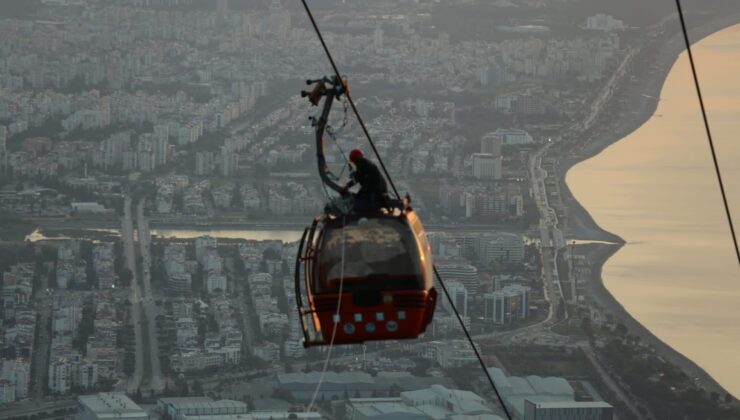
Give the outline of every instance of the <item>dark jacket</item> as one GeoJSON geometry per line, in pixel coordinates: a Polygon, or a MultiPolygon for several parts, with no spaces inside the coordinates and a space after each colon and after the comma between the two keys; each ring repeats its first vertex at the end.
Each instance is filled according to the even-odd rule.
{"type": "Polygon", "coordinates": [[[361,188],[358,194],[365,195],[381,196],[387,194],[388,190],[386,181],[379,169],[373,162],[363,157],[356,162],[355,163],[356,170],[353,175],[353,179],[350,183],[350,186],[359,183],[361,188]]]}

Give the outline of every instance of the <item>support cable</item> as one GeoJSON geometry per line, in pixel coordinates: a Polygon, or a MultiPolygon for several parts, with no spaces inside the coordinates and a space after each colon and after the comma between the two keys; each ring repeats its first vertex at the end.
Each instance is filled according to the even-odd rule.
{"type": "Polygon", "coordinates": [[[705,129],[721,194],[731,235],[735,250],[737,262],[740,266],[740,250],[733,222],[730,208],[717,156],[705,106],[697,72],[693,56],[687,28],[682,7],[680,0],[675,0],[685,43],[690,63],[693,78],[702,114],[705,129]]]}

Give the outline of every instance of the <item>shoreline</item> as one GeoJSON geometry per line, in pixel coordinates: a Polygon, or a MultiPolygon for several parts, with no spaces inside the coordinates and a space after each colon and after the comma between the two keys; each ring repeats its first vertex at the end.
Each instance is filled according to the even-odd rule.
{"type": "MultiPolygon", "coordinates": [[[[569,170],[576,165],[597,155],[611,145],[627,137],[652,118],[658,108],[658,100],[668,76],[679,57],[686,49],[681,33],[677,29],[655,56],[650,56],[652,46],[641,52],[636,65],[625,76],[630,76],[649,69],[654,66],[655,70],[634,84],[619,87],[598,118],[596,128],[581,134],[580,145],[589,138],[577,156],[564,156],[557,168],[557,176],[559,181],[562,201],[568,216],[568,225],[564,230],[568,240],[592,240],[618,242],[613,245],[601,245],[589,246],[587,253],[593,269],[588,288],[588,295],[607,312],[615,316],[634,334],[653,347],[670,362],[678,366],[692,378],[697,378],[697,385],[723,395],[729,392],[699,365],[660,339],[630,314],[608,289],[605,285],[602,273],[605,263],[626,244],[623,238],[602,228],[575,198],[566,181],[569,170]],[[599,132],[599,123],[604,123],[611,111],[624,111],[626,107],[621,101],[630,104],[629,108],[632,112],[628,114],[607,132],[599,132]]],[[[717,32],[740,23],[740,14],[735,12],[721,18],[707,21],[690,30],[692,45],[717,32]]]]}

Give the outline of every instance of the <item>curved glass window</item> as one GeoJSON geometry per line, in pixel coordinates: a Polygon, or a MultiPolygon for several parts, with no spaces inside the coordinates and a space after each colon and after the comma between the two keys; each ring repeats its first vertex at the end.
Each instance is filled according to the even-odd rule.
{"type": "Polygon", "coordinates": [[[344,239],[344,282],[343,291],[350,292],[361,290],[416,290],[423,289],[424,284],[420,258],[415,236],[405,220],[393,218],[361,218],[347,221],[345,229],[329,225],[323,231],[315,269],[314,293],[337,293],[342,275],[342,242],[344,239]]]}

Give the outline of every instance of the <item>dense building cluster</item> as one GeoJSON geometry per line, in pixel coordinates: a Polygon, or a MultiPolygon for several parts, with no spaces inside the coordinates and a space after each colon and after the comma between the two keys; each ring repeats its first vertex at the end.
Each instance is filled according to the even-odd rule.
{"type": "MultiPolygon", "coordinates": [[[[46,224],[91,222],[90,226],[111,226],[122,233],[93,241],[71,236],[28,244],[34,256],[3,266],[0,377],[0,404],[31,398],[89,393],[78,400],[81,419],[121,417],[145,420],[153,410],[158,417],[180,420],[320,419],[501,419],[501,410],[482,396],[483,379],[453,377],[477,363],[476,353],[460,338],[457,312],[466,327],[488,339],[549,318],[539,251],[530,238],[538,208],[531,185],[530,158],[588,107],[599,81],[607,80],[631,52],[623,45],[626,23],[604,14],[589,17],[581,27],[543,26],[539,17],[492,22],[483,39],[454,35],[440,18],[440,2],[369,2],[360,13],[340,6],[318,18],[337,61],[351,71],[350,85],[377,148],[372,156],[344,98],[339,99],[328,125],[326,160],[341,183],[348,179],[346,151],[360,146],[374,160],[380,158],[426,223],[436,228],[429,236],[437,270],[445,280],[451,302],[440,298],[432,324],[417,344],[386,342],[339,350],[327,372],[316,371],[315,363],[324,353],[305,349],[293,284],[298,244],[274,240],[220,239],[212,236],[160,238],[147,227],[282,224],[321,212],[328,197],[315,178],[314,128],[309,117],[316,112],[299,94],[304,79],[324,75],[328,68],[301,10],[282,1],[245,2],[182,0],[43,0],[27,16],[0,18],[0,212],[35,218],[46,224]],[[143,398],[142,391],[158,406],[143,409],[119,391],[143,398]],[[458,229],[463,222],[480,223],[480,234],[458,229]],[[250,389],[239,395],[232,383],[247,381],[250,389]],[[134,226],[131,203],[139,205],[134,226]]],[[[511,375],[492,369],[506,402],[521,419],[607,417],[613,408],[589,391],[590,402],[578,401],[572,385],[565,378],[511,375]]],[[[498,2],[495,7],[542,7],[546,1],[498,2]]]]}

